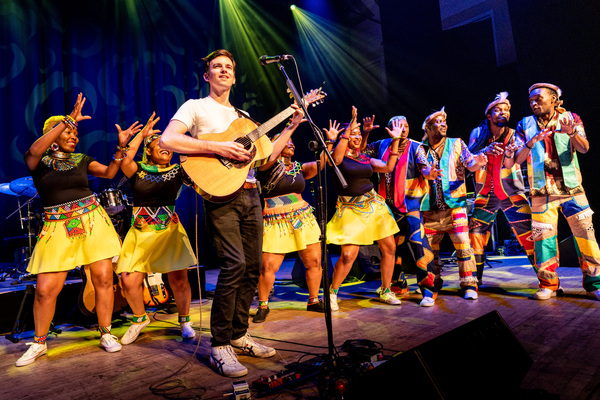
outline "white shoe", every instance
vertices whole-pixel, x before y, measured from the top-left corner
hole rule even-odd
[[[533,299],[540,300],[546,300],[551,298],[552,297],[556,297],[557,292],[547,288],[541,288],[533,295]]]
[[[477,291],[470,289],[469,289],[464,292],[464,299],[469,300],[474,300],[478,299],[478,295]]]
[[[230,341],[231,345],[235,348],[241,351],[242,354],[250,355],[256,357],[260,358],[264,358],[271,357],[277,353],[275,349],[261,344],[256,342],[247,332],[245,335],[238,339]]]
[[[181,335],[183,339],[191,339],[195,337],[196,333],[196,332],[192,327],[193,324],[192,321],[188,321],[180,324],[181,328]]]
[[[45,342],[41,344],[36,342],[27,344],[31,346],[29,348],[15,363],[16,366],[19,367],[25,366],[31,364],[39,357],[47,353],[47,346]]]
[[[430,307],[434,305],[436,300],[431,297],[423,297],[422,301],[418,304],[422,307]]]
[[[339,309],[338,301],[337,299],[337,295],[332,293],[329,294],[330,299],[330,303],[331,311],[338,311]]]
[[[109,333],[106,333],[101,336],[100,342],[100,346],[110,353],[115,352],[117,352],[121,350],[122,346],[118,341],[117,337]]]
[[[400,305],[401,303],[400,299],[397,298],[395,293],[392,291],[388,289],[388,290],[384,292],[383,290],[380,292],[379,297],[380,301],[392,305]]]
[[[222,375],[227,377],[234,378],[246,376],[249,370],[240,363],[233,349],[229,344],[225,346],[211,347],[210,364],[212,368]]]
[[[150,319],[148,318],[141,323],[137,324],[132,323],[126,332],[121,339],[121,343],[124,345],[127,345],[135,341],[138,337],[142,330],[150,324]]]

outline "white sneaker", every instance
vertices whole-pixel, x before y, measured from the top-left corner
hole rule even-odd
[[[121,343],[124,345],[128,345],[136,340],[143,329],[150,324],[150,320],[148,317],[146,320],[139,324],[132,323],[126,332],[121,339]]]
[[[260,358],[264,358],[271,357],[277,353],[275,349],[258,343],[247,333],[239,339],[229,341],[234,348],[241,350],[241,354],[245,354]]]
[[[101,336],[100,342],[100,346],[110,353],[115,352],[117,352],[121,350],[122,346],[118,341],[117,337],[109,333],[106,333]]]
[[[400,305],[401,303],[400,299],[397,298],[395,293],[390,290],[386,290],[388,291],[381,291],[379,295],[379,299],[383,302],[392,305]]]
[[[210,364],[212,368],[222,375],[231,378],[235,378],[247,375],[248,369],[240,363],[233,349],[229,344],[225,346],[211,347]]]
[[[591,298],[596,300],[600,301],[600,289],[598,289],[594,291],[590,291],[586,292],[586,295]]]
[[[183,339],[190,339],[195,337],[196,333],[196,332],[192,327],[193,324],[192,321],[188,321],[180,324],[181,330],[181,335]]]
[[[478,299],[478,295],[477,291],[471,289],[467,289],[464,293],[464,299],[469,300],[474,300]]]
[[[430,307],[434,305],[435,303],[435,299],[431,298],[433,297],[423,297],[422,301],[418,304],[422,307]]]
[[[551,298],[552,297],[556,297],[556,291],[546,288],[542,288],[536,292],[533,296],[533,299],[540,300],[546,300]]]
[[[329,294],[330,299],[330,303],[331,311],[338,311],[339,309],[338,301],[337,299],[337,295],[332,293]]]
[[[16,366],[19,367],[25,366],[31,364],[39,357],[47,353],[47,346],[45,342],[41,344],[36,342],[27,344],[31,346],[29,348],[15,363]]]

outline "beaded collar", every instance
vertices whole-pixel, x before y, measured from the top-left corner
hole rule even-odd
[[[41,158],[41,162],[48,167],[53,169],[57,171],[67,171],[72,169],[79,165],[83,158],[84,154],[80,153],[71,153],[55,152],[51,152]],[[68,154],[71,156],[64,159],[64,154]]]
[[[366,155],[361,152],[357,155],[349,152],[350,151],[346,151],[345,156],[346,157],[350,159],[363,164],[367,164],[370,163],[370,157]]]

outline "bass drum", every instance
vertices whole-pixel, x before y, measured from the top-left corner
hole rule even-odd
[[[127,204],[125,196],[122,191],[118,189],[111,188],[103,191],[98,195],[99,202],[103,207],[109,216],[112,216],[124,210]]]

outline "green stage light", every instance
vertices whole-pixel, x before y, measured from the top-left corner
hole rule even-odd
[[[296,9],[296,7],[293,3],[290,7],[290,8],[292,11]]]

